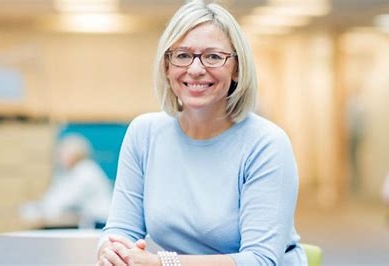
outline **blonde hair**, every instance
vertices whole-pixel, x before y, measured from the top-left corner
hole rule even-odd
[[[202,1],[197,0],[186,3],[174,14],[167,26],[159,41],[154,68],[154,87],[159,101],[163,110],[171,115],[176,115],[180,111],[180,105],[176,96],[170,87],[169,81],[167,77],[167,63],[165,54],[174,44],[185,36],[190,31],[201,24],[210,23],[219,27],[228,37],[234,50],[237,55],[238,67],[238,79],[235,90],[228,96],[227,103],[226,113],[234,122],[238,122],[244,119],[248,113],[254,110],[256,103],[257,81],[255,65],[250,47],[246,38],[238,23],[232,15],[225,9],[216,3],[206,4]]]

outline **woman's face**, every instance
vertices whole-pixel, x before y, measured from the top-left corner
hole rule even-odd
[[[183,112],[205,111],[208,115],[210,111],[214,114],[225,114],[226,110],[227,98],[228,91],[232,80],[236,81],[238,76],[237,69],[237,62],[234,57],[230,57],[223,66],[213,68],[205,67],[201,62],[197,56],[192,64],[186,67],[178,67],[168,63],[167,75],[172,89],[175,94],[183,104]],[[173,50],[177,49],[197,54],[205,52],[218,52],[233,53],[233,48],[228,38],[224,32],[216,26],[210,23],[199,25],[189,32],[170,49]]]

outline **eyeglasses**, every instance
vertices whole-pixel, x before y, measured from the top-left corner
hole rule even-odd
[[[190,66],[193,62],[195,58],[199,58],[200,61],[204,67],[214,68],[223,66],[230,57],[236,57],[236,53],[231,53],[212,51],[201,53],[192,53],[185,50],[178,49],[176,50],[168,50],[165,54],[169,62],[173,65],[179,67],[186,67]]]

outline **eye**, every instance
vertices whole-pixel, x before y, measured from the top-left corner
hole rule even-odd
[[[178,59],[188,59],[192,58],[192,56],[189,52],[181,51],[177,51],[173,53],[173,56]]]
[[[208,53],[204,54],[205,59],[215,61],[224,60],[224,56],[221,54],[214,52],[210,53]]]

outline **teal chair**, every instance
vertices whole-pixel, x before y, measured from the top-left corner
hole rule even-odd
[[[322,249],[318,246],[310,244],[304,243],[301,244],[301,245],[303,249],[304,249],[308,259],[308,266],[321,266],[322,264]]]

